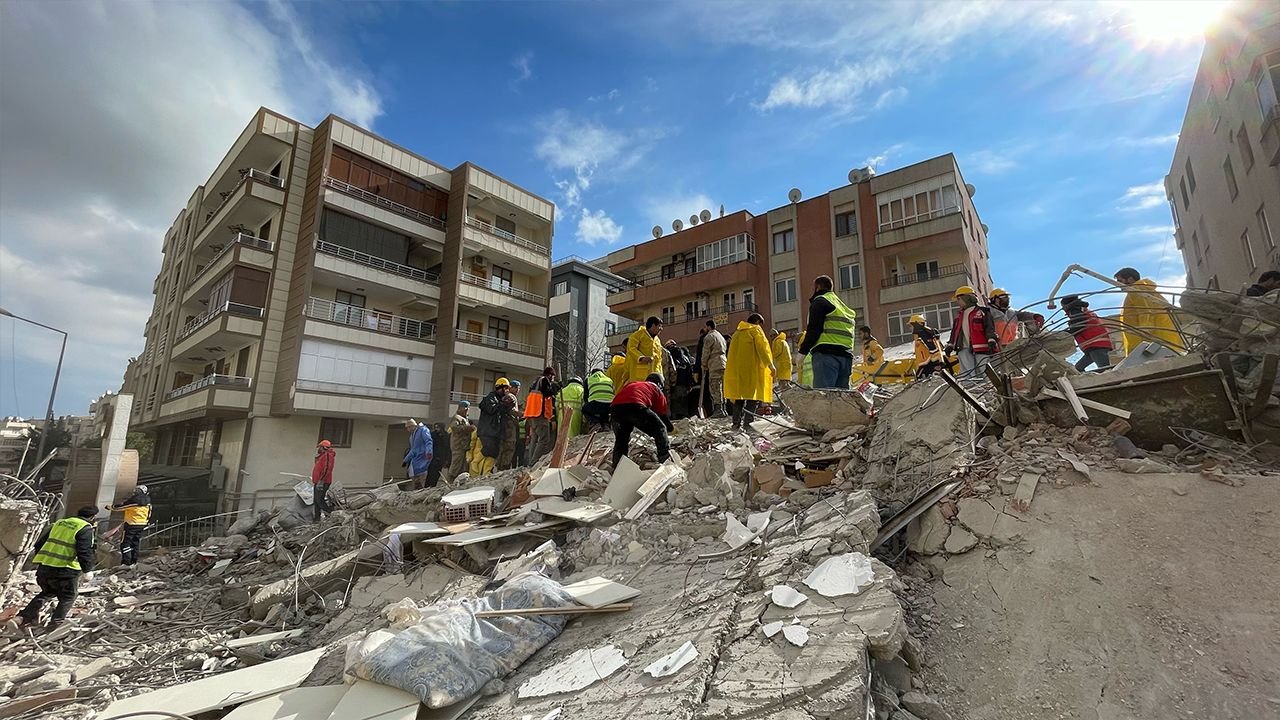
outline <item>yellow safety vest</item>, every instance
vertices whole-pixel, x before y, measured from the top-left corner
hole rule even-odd
[[[854,346],[854,327],[856,320],[856,313],[845,305],[835,293],[829,291],[821,297],[831,303],[834,309],[825,317],[821,334],[814,346],[831,345],[852,350]]]
[[[91,524],[80,517],[69,517],[57,521],[51,526],[48,538],[33,558],[34,563],[47,566],[69,568],[79,571],[81,567],[76,554],[76,535]]]
[[[124,523],[130,525],[146,525],[149,521],[151,513],[151,505],[145,505],[143,506],[133,506],[121,508]]]

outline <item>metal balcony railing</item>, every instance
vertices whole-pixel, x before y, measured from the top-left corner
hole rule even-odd
[[[243,388],[251,388],[252,379],[248,377],[213,374],[200,379],[181,387],[172,390],[165,395],[165,401],[192,393],[204,388],[213,386]]]
[[[305,315],[312,318],[359,328],[374,332],[422,340],[431,340],[435,335],[435,325],[429,322],[366,309],[316,297],[310,297],[305,307]]]
[[[484,398],[479,394],[468,393],[457,391],[451,391],[449,395],[450,402],[468,401],[474,405],[478,403]]]
[[[201,226],[201,230],[208,225],[209,221],[221,211],[241,187],[250,180],[258,182],[274,187],[283,189],[285,185],[284,180],[269,173],[252,168],[239,169],[240,179],[235,186],[228,191],[221,193],[222,200],[218,206],[206,214]]]
[[[466,223],[498,238],[509,241],[544,255],[550,255],[550,249],[538,243],[501,229],[471,216],[467,216]]]
[[[183,326],[176,339],[180,341],[190,335],[216,317],[225,313],[256,319],[260,319],[263,314],[263,308],[239,303],[228,302],[218,306],[212,306]]]
[[[932,270],[920,273],[901,274],[884,278],[881,283],[881,288],[887,288],[924,282],[945,277],[964,275],[967,271],[967,267],[964,263],[939,267],[937,270]]]
[[[345,194],[381,207],[442,230],[446,228],[446,221],[421,211],[391,200],[382,196],[328,176],[324,176],[322,184]]]
[[[463,341],[512,351],[521,353],[541,356],[543,352],[542,348],[528,344],[459,329],[455,331],[455,337]]]
[[[317,251],[370,267],[431,284],[438,284],[439,274],[413,267],[396,263],[385,259],[329,242],[317,239],[316,244]]]
[[[700,310],[692,314],[682,313],[671,316],[671,322],[663,321],[664,326],[671,326],[689,322],[704,322],[718,315],[724,314],[757,312],[760,308],[758,304],[745,302],[738,303]],[[618,325],[612,335],[631,334],[644,324],[640,322],[630,322]],[[732,332],[733,328],[728,331]]]
[[[247,233],[236,233],[229,242],[221,248],[202,266],[198,269],[191,281],[192,285],[196,284],[218,261],[221,257],[229,252],[237,245],[242,245],[269,252],[274,252],[274,243]]]
[[[298,390],[334,393],[384,399],[389,399],[429,403],[430,398],[429,393],[425,392],[396,388],[370,386],[299,378],[295,381]]]
[[[516,288],[506,282],[494,277],[483,277],[462,271],[461,280],[469,284],[522,299],[537,304],[542,305],[546,303],[546,297],[541,295]]]
[[[693,271],[686,271],[685,266],[675,264],[666,266],[670,269],[663,269],[632,278],[624,285],[607,289],[609,294],[615,294],[636,288],[650,286],[676,279],[690,276],[743,262],[755,262],[755,253],[749,250],[735,253],[699,264],[695,264]]]

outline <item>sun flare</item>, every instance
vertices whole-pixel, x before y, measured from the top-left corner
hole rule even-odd
[[[1198,39],[1223,13],[1230,2],[1223,0],[1128,0],[1119,3],[1126,18],[1126,25],[1138,39],[1153,42],[1173,42]]]

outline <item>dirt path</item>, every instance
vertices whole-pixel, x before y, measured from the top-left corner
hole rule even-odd
[[[926,686],[957,719],[1083,718],[1089,720],[1247,719],[1280,718],[1280,478],[1246,477],[1244,487],[1229,487],[1192,475],[1135,475],[1095,473],[1095,485],[1054,489],[1042,484],[1022,527],[1025,540],[988,558],[981,548],[946,560],[942,580],[931,583],[936,631],[926,642]]]

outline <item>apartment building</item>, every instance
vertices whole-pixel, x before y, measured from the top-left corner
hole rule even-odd
[[[603,259],[590,261],[577,257],[568,257],[556,262],[551,269],[551,296],[548,307],[550,331],[551,363],[563,379],[576,374],[584,378],[593,368],[606,367],[610,361],[611,348],[606,339],[616,334],[622,318],[610,311],[607,300],[610,291],[626,283],[624,279],[609,272]]]
[[[965,183],[954,155],[948,154],[878,175],[865,168],[851,171],[849,184],[806,200],[792,190],[793,201],[757,215],[745,210],[673,225],[672,235],[654,228],[655,239],[615,251],[606,258],[611,270],[629,282],[608,295],[611,311],[628,318],[609,339],[615,346],[650,315],[664,320],[663,336],[691,347],[708,317],[731,329],[755,311],[765,316],[766,325],[786,332],[794,340],[805,323],[814,277],[831,275],[839,295],[887,345],[910,339],[909,316],[921,312],[936,326],[950,327],[954,288],[969,283],[984,293],[990,288],[986,229],[973,202],[975,188]]]
[[[1280,270],[1280,39],[1280,6],[1272,2],[1247,2],[1233,6],[1228,17],[1207,37],[1169,174],[1163,180],[1174,223],[1176,243],[1183,256],[1189,286],[1238,291],[1266,270]]]
[[[333,115],[313,128],[264,108],[258,111],[205,183],[196,188],[166,234],[144,354],[132,362],[124,385],[137,394],[130,426],[156,435],[154,465],[210,467],[211,481],[228,507],[261,506],[286,496],[295,478],[281,473],[308,474],[317,441],[327,438],[337,449],[337,478],[349,487],[374,485],[403,473],[400,464],[407,445],[405,418],[444,420],[456,399],[476,397],[499,376],[533,379],[545,364],[547,286],[554,217],[552,203],[468,162],[450,170]]]

